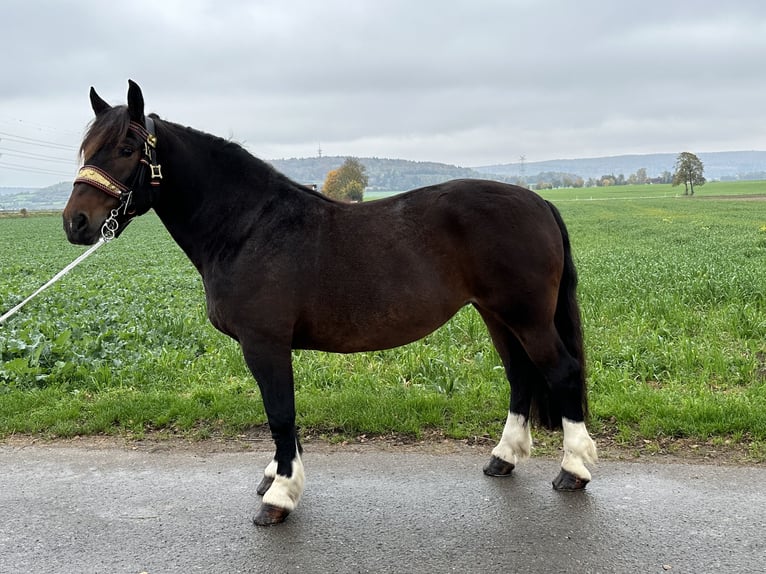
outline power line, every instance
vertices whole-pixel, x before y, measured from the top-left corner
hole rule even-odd
[[[8,161],[0,161],[0,172],[6,172],[10,171],[51,176],[68,179],[72,177],[79,162],[73,157],[67,159],[58,154],[65,153],[74,156],[74,152],[78,151],[76,147],[44,139],[24,136],[0,130],[0,158]],[[63,163],[72,167],[72,171],[64,171]],[[11,146],[3,145],[9,143],[16,144]]]
[[[24,166],[16,164],[9,164],[4,162],[0,162],[0,168],[31,173],[49,175],[53,175],[70,178],[74,176],[74,171],[67,173],[62,171],[50,170],[42,168],[37,168],[28,166]]]
[[[0,131],[0,141],[3,139],[7,139],[16,143],[20,143],[30,145],[35,145],[41,147],[46,147],[54,149],[59,149],[78,152],[79,148],[69,145],[33,138],[11,134],[6,132]]]
[[[70,130],[62,129],[58,127],[16,118],[0,118],[0,123],[15,127],[21,125],[28,129],[33,129],[39,131],[48,131],[80,137],[83,134]]]
[[[34,153],[21,150],[0,147],[0,156],[12,156],[26,159],[43,160],[62,163],[73,164],[78,164],[77,160],[73,158],[67,159],[60,157]]]

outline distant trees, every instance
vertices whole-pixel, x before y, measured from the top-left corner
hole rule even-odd
[[[531,185],[533,189],[539,190],[563,188],[602,187],[633,185],[662,184],[669,184],[673,182],[673,174],[669,171],[665,171],[657,177],[649,177],[647,168],[640,168],[635,172],[626,177],[623,173],[615,174],[605,174],[598,177],[590,177],[586,180],[576,175],[553,172],[542,172],[536,176],[528,176],[528,180],[537,181]],[[698,185],[697,180],[693,185]]]
[[[672,182],[672,174],[668,171],[663,172],[659,177],[648,177],[646,168],[639,168],[635,173],[631,174],[626,178],[623,174],[613,175],[615,174],[605,174],[598,178],[589,178],[585,183],[585,187],[604,187],[628,185],[663,184]]]
[[[360,161],[355,158],[347,158],[343,164],[337,169],[330,171],[327,175],[322,188],[322,192],[327,196],[341,201],[356,202],[363,200],[364,191],[368,184],[368,180],[365,167]]]
[[[527,180],[533,180],[536,182],[529,187],[539,190],[561,188],[579,188],[584,187],[585,181],[580,177],[573,174],[558,172],[540,172],[537,176],[524,178]],[[517,179],[514,181],[517,185],[528,186],[526,182],[523,184]]]
[[[646,168],[640,168],[633,174],[628,177],[627,183],[631,185],[637,185],[635,184],[641,185],[647,183],[648,178],[647,176],[647,172]]]
[[[683,152],[677,156],[672,181],[672,186],[677,186],[683,183],[685,187],[684,195],[694,195],[694,185],[701,186],[705,184],[706,180],[703,174],[704,168],[702,161],[694,154],[689,152]]]

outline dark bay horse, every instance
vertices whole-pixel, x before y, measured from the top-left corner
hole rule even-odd
[[[510,406],[503,434],[483,472],[492,476],[509,476],[519,458],[528,457],[531,448],[530,421],[535,418],[548,428],[564,427],[564,457],[553,487],[560,490],[583,489],[591,477],[585,464],[596,459],[596,450],[583,422],[587,413],[582,335],[576,292],[576,277],[567,230],[556,208],[527,189],[490,181],[456,180],[369,203],[346,204],[333,201],[287,178],[234,143],[145,114],[141,89],[130,81],[127,106],[109,106],[91,87],[90,98],[95,117],[81,145],[84,162],[63,215],[64,229],[70,242],[87,245],[119,235],[131,219],[153,209],[203,277],[209,319],[214,326],[240,343],[246,363],[259,385],[276,451],[257,490],[264,500],[254,520],[258,525],[282,522],[298,503],[304,484],[302,451],[296,431],[291,349],[310,349],[346,353],[390,348],[414,341],[439,328],[463,306],[471,304],[483,317],[511,385]]]

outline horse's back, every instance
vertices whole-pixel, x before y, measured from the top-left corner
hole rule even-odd
[[[414,234],[420,239],[431,239],[425,243],[464,238],[474,235],[491,234],[500,242],[515,230],[534,234],[536,229],[544,232],[557,231],[557,226],[546,202],[538,195],[526,188],[489,180],[459,179],[417,189],[388,198],[360,204],[345,205],[338,220],[338,233],[348,233],[350,229],[369,238],[371,242],[387,236],[399,235],[394,239],[403,239]]]
[[[533,272],[537,265],[548,269],[559,266],[563,257],[561,231],[548,203],[535,193],[525,188],[493,181],[462,179],[415,190],[392,200],[389,205],[382,204],[373,217],[377,220],[380,232],[377,236],[388,237],[392,243],[399,243],[426,257],[432,257],[453,269],[459,267],[468,275],[495,271],[502,277],[503,268],[516,275],[523,275],[522,269],[526,268]],[[371,201],[372,210],[376,207]]]

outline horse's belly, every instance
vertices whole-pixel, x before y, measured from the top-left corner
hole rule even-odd
[[[332,317],[326,317],[321,321],[312,321],[309,328],[297,329],[293,343],[294,348],[298,348],[345,353],[380,350],[404,345],[422,338],[434,331],[448,321],[464,303],[462,302],[437,307],[429,305],[424,308],[373,310],[367,309],[365,313],[340,306]]]

